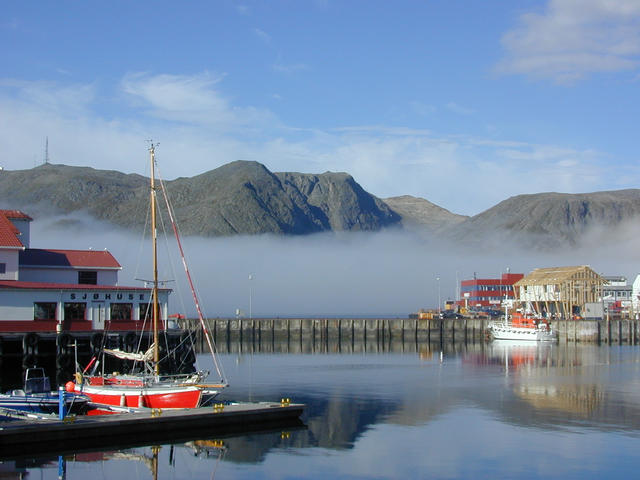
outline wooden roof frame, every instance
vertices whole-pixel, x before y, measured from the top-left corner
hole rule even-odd
[[[587,265],[581,266],[557,267],[542,268],[536,269],[514,284],[514,286],[547,285],[554,285],[564,283],[568,281],[579,279],[592,279],[601,285],[607,284],[609,282],[598,274]]]
[[[531,303],[538,314],[545,312],[564,318],[575,318],[576,315],[580,315],[586,303],[596,302],[601,296],[602,285],[609,283],[606,279],[586,265],[581,266],[553,267],[536,269],[514,284],[515,296],[516,301]],[[536,298],[523,300],[522,289],[527,291],[529,287],[534,287],[534,292],[540,292],[539,287],[547,287],[553,286],[554,294],[558,298],[552,299],[542,292],[540,297],[535,293]]]

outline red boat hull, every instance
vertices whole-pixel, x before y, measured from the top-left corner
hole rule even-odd
[[[75,385],[75,391],[83,393],[89,397],[93,403],[127,407],[142,407],[163,409],[170,408],[196,408],[200,406],[202,391],[199,387],[183,387],[179,386],[171,387],[149,387],[137,388],[109,386]]]

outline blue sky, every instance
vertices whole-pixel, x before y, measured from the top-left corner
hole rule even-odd
[[[640,110],[640,2],[635,0],[467,1],[293,1],[5,2],[0,20],[0,166],[10,170],[30,168],[43,162],[46,136],[51,162],[147,174],[146,139],[159,140],[158,161],[162,177],[193,176],[237,159],[260,161],[273,171],[347,171],[368,191],[380,197],[408,194],[425,198],[456,213],[474,215],[513,195],[546,191],[577,192],[639,187],[637,115]]]

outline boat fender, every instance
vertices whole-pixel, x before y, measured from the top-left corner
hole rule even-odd
[[[36,356],[32,354],[28,354],[23,357],[23,366],[26,367],[35,367],[35,366],[37,362]]]
[[[121,407],[125,407],[126,405],[126,398],[124,393],[123,393],[120,398],[120,405]]]
[[[23,339],[23,349],[26,353],[26,351],[30,351],[30,353],[36,353],[35,350],[37,348],[39,340],[39,336],[35,333],[32,332],[25,335]]]
[[[65,354],[58,356],[57,361],[58,367],[63,369],[67,369],[73,366],[74,360],[72,356],[68,354]]]
[[[144,396],[142,392],[140,392],[140,394],[138,398],[138,407],[141,408],[145,407],[146,405],[145,406]]]
[[[73,338],[70,334],[66,333],[64,333],[59,336],[58,340],[58,344],[61,348],[65,349],[70,346],[73,342]]]
[[[132,347],[137,345],[138,341],[138,338],[135,332],[128,332],[124,337],[124,341],[125,345]]]
[[[70,393],[71,393],[75,392],[75,386],[74,382],[70,381],[68,381],[65,385],[65,390]]]
[[[91,344],[91,346],[94,350],[98,350],[102,349],[103,345],[104,336],[101,332],[97,332],[92,335],[90,340]]]

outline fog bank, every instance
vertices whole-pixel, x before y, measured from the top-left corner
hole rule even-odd
[[[526,273],[541,267],[587,264],[599,273],[606,275],[626,275],[631,282],[639,271],[639,255],[634,241],[638,234],[636,226],[628,225],[614,236],[608,232],[604,245],[601,231],[585,238],[585,247],[542,253],[521,249],[515,246],[497,248],[465,247],[441,242],[408,232],[390,231],[362,233],[320,234],[301,237],[250,236],[222,238],[183,237],[187,258],[206,316],[234,316],[237,309],[253,316],[404,316],[421,308],[437,308],[438,300],[455,299],[459,280],[477,277],[497,277],[505,271]],[[61,217],[35,220],[32,224],[31,244],[32,248],[108,249],[123,267],[119,275],[120,285],[141,286],[139,279],[151,279],[151,258],[149,242],[139,233],[133,233],[75,214],[73,223]],[[170,311],[193,315],[195,310],[173,239],[161,239],[159,248],[160,276],[174,292],[170,298]]]

